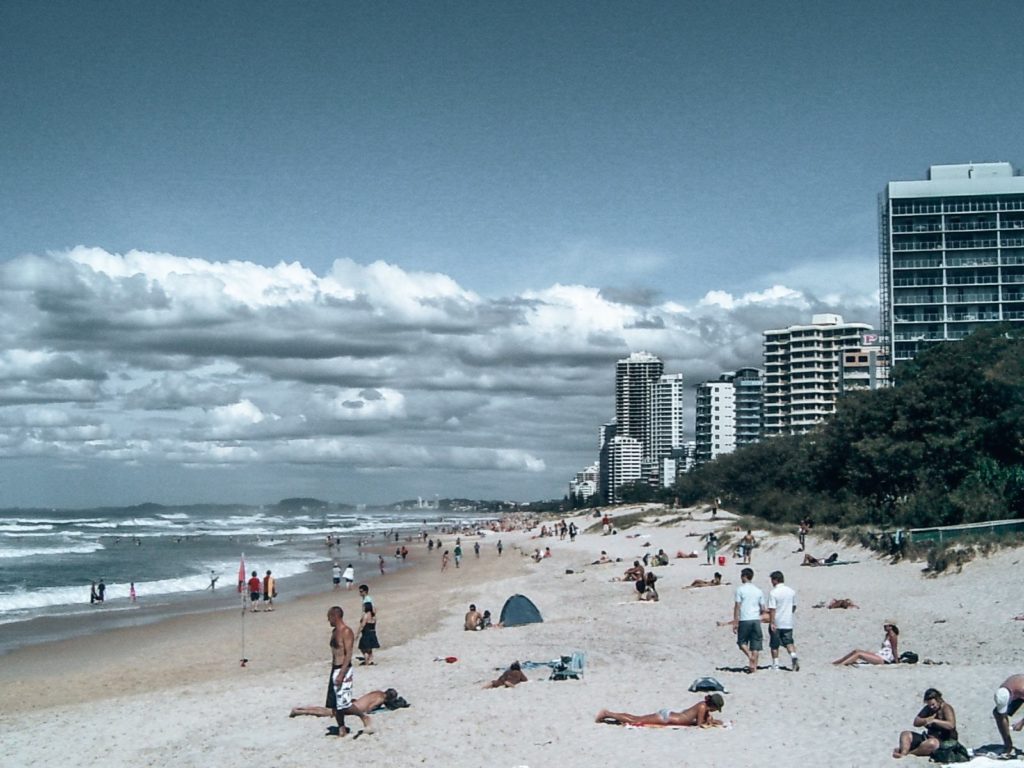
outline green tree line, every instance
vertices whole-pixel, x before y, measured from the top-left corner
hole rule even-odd
[[[955,524],[1024,516],[1024,342],[1019,329],[1004,326],[980,331],[959,342],[937,344],[894,369],[894,387],[881,390],[854,392],[840,398],[834,415],[806,435],[773,437],[714,460],[679,478],[674,494],[686,505],[721,497],[727,509],[787,523],[807,518],[823,524],[916,527]]]

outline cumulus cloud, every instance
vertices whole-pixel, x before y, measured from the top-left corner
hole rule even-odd
[[[497,495],[533,497],[560,495],[570,474],[594,459],[597,425],[612,417],[614,362],[640,348],[662,356],[669,372],[682,372],[692,385],[728,370],[761,363],[761,331],[807,320],[812,312],[839,312],[851,320],[872,322],[878,311],[868,290],[837,291],[835,279],[812,286],[815,269],[792,272],[805,287],[779,279],[743,293],[722,285],[691,304],[667,295],[667,288],[599,288],[585,283],[540,285],[516,294],[485,299],[444,274],[407,271],[394,264],[340,259],[322,276],[295,262],[267,266],[241,261],[216,262],[138,250],[121,254],[79,246],[66,252],[17,257],[0,265],[0,389],[0,456],[165,470],[256,467],[265,475],[285,479],[292,473],[355,471],[389,477],[378,496],[416,495],[418,478],[430,472],[444,477],[446,494],[493,482]]]

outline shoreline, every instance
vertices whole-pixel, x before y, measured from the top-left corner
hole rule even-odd
[[[754,552],[755,583],[764,590],[770,570],[781,569],[798,594],[796,637],[801,671],[762,669],[751,675],[730,671],[744,663],[731,630],[715,623],[729,618],[740,566],[727,551],[725,566],[706,566],[704,557],[676,559],[675,552],[699,550],[699,536],[712,528],[734,531],[734,521],[700,516],[660,527],[680,512],[652,509],[648,521],[612,536],[582,532],[576,543],[503,533],[506,550],[500,561],[492,550],[496,536],[484,537],[481,561],[474,562],[471,536],[462,569],[440,573],[439,556],[430,557],[421,543],[410,548],[416,566],[370,586],[381,615],[377,666],[355,669],[355,694],[394,686],[412,708],[373,716],[375,735],[357,739],[324,738],[325,719],[287,717],[292,706],[321,704],[328,663],[326,608],[337,601],[355,619],[358,593],[330,591],[284,603],[274,614],[254,618],[250,667],[238,668],[237,622],[178,620],[147,637],[120,630],[108,640],[33,651],[35,666],[0,670],[0,763],[16,766],[48,763],[74,753],[77,765],[117,768],[150,764],[244,768],[304,766],[334,760],[387,761],[396,766],[560,765],[633,764],[641,751],[645,760],[678,764],[680,754],[700,755],[701,764],[732,767],[755,754],[780,765],[815,764],[827,753],[829,766],[889,766],[899,730],[910,729],[925,687],[938,687],[956,710],[962,743],[972,748],[999,740],[991,716],[993,689],[1018,666],[1020,597],[1012,576],[1024,550],[1007,550],[967,564],[961,573],[925,579],[919,563],[890,564],[857,547],[809,537],[807,551],[819,557],[837,550],[846,566],[803,568],[794,536],[754,531],[761,544]],[[728,689],[723,717],[731,729],[621,728],[592,722],[599,709],[643,713],[687,707],[700,697],[685,690],[692,679],[715,675]],[[497,615],[505,599],[516,592],[528,595],[542,612],[544,623],[480,632],[462,631],[462,616],[470,602]],[[586,653],[584,679],[549,683],[545,669],[526,670],[529,681],[512,689],[481,689],[513,660],[543,662],[574,651]],[[832,661],[853,648],[876,648],[888,617],[901,623],[900,649],[917,651],[923,663],[859,668],[833,666]],[[637,556],[664,548],[672,560],[658,569],[660,603],[638,603],[631,584],[616,580]],[[684,590],[693,578],[707,578],[716,569],[733,585]],[[813,605],[840,596],[854,599],[860,609],[830,610]],[[554,556],[535,564],[526,554],[550,544]],[[593,565],[602,549],[623,562]],[[90,658],[103,662],[90,674],[75,670]],[[594,519],[574,517],[583,531]],[[172,705],[177,717],[161,716]]]

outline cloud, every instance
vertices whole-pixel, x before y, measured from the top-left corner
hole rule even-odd
[[[648,350],[664,358],[668,372],[682,372],[691,385],[737,367],[761,364],[762,330],[807,321],[813,312],[836,312],[869,323],[878,313],[867,287],[840,293],[825,275],[809,268],[793,274],[805,287],[779,279],[742,292],[722,285],[692,303],[667,295],[667,288],[600,288],[580,282],[543,285],[490,299],[463,288],[447,274],[407,271],[394,264],[340,259],[322,276],[295,262],[267,266],[241,261],[216,262],[140,250],[121,254],[81,246],[65,252],[21,256],[0,264],[0,390],[0,455],[61,465],[168,472],[258,470],[262,482],[294,483],[296,474],[318,486],[342,472],[349,479],[372,476],[359,490],[381,499],[415,495],[424,476],[448,484],[437,490],[457,496],[462,488],[494,485],[495,495],[522,498],[561,495],[569,475],[594,459],[596,427],[613,416],[614,362],[632,351]]]

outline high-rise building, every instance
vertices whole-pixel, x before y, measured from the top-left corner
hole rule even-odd
[[[634,352],[627,358],[619,360],[616,365],[616,419],[618,426],[617,436],[634,438],[639,442],[644,460],[652,457],[653,449],[651,416],[652,386],[663,374],[663,363],[661,359],[646,352]]]
[[[735,440],[737,447],[758,442],[762,437],[763,414],[763,371],[756,368],[740,368],[732,376],[732,381],[735,392],[735,411],[736,415]]]
[[[575,477],[569,482],[569,493],[570,497],[577,497],[581,500],[588,500],[598,492],[599,465],[596,463],[585,468],[580,472],[576,473]]]
[[[614,420],[602,425],[599,429],[598,449],[599,453],[598,465],[599,469],[598,480],[598,492],[603,501],[608,502],[611,498],[612,487],[611,468],[611,442],[617,433],[617,424]]]
[[[683,373],[662,375],[652,383],[651,404],[651,458],[659,461],[672,455],[674,450],[684,446]]]
[[[832,314],[815,314],[810,325],[796,325],[783,329],[764,331],[764,347],[763,432],[765,436],[804,433],[833,412],[841,389],[842,355],[845,350],[862,346],[864,335],[874,336],[871,326],[864,323],[844,323],[842,316]]]
[[[707,381],[697,386],[695,416],[695,440],[696,444],[695,461],[700,464],[713,460],[721,455],[734,452],[736,445],[736,396],[731,376],[727,374],[717,381]]]
[[[1024,180],[1008,162],[930,166],[927,180],[890,182],[879,197],[880,239],[880,293],[883,339],[893,366],[910,359],[932,342],[962,339],[980,327],[999,321],[1024,322]]]
[[[634,438],[626,436],[617,436],[611,439],[609,447],[609,481],[610,485],[608,499],[611,503],[618,503],[622,500],[620,494],[621,487],[642,479],[642,447],[640,441]]]
[[[845,393],[858,390],[872,390],[886,387],[889,383],[889,366],[886,354],[878,343],[875,334],[865,334],[866,343],[862,346],[845,349],[841,357],[840,392]]]

